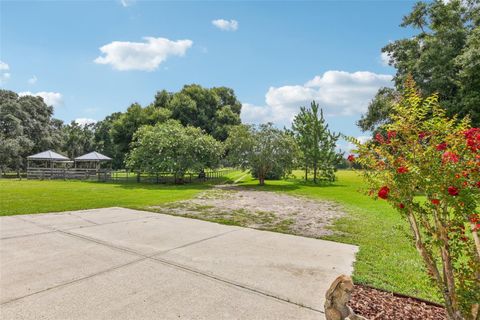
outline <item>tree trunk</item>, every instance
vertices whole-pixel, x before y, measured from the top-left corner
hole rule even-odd
[[[261,168],[258,173],[259,185],[261,185],[261,186],[265,185],[265,170],[262,168]]]
[[[265,186],[265,179],[263,175],[260,176],[259,174],[259,185],[263,186],[264,184]]]
[[[308,167],[306,164],[305,169],[305,182],[308,182]]]
[[[444,282],[437,267],[434,260],[430,254],[425,247],[422,239],[420,231],[418,227],[417,221],[411,209],[408,214],[408,218],[410,225],[415,237],[415,243],[417,250],[420,254],[423,259],[426,266],[431,276],[436,282],[444,297],[448,320],[461,320],[463,319],[455,309],[452,303],[452,297],[450,297],[448,288]]]
[[[314,166],[314,178],[313,180],[316,185],[317,182],[317,171],[318,169],[317,162],[315,159]]]

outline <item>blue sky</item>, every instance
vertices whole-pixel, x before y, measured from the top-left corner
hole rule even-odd
[[[145,105],[151,102],[157,90],[177,91],[185,84],[196,83],[206,86],[227,86],[233,88],[245,107],[241,118],[246,122],[257,122],[273,121],[279,126],[287,125],[299,106],[306,104],[312,99],[319,101],[333,130],[355,136],[363,135],[354,124],[379,86],[390,85],[390,77],[395,71],[382,62],[380,49],[390,41],[410,36],[413,31],[399,27],[402,16],[410,11],[414,1],[354,1],[230,2],[103,1],[1,1],[0,3],[0,67],[2,88],[43,95],[55,108],[55,116],[65,121],[82,118],[100,120],[112,112],[125,110],[131,103],[138,102]]]

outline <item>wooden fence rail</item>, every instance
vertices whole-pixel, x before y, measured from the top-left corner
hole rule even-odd
[[[99,169],[101,170],[93,169],[71,168],[28,168],[27,173],[27,179],[38,179],[42,180],[53,179],[61,179],[68,180],[66,179],[89,180],[107,181],[110,179],[111,171],[107,170]]]

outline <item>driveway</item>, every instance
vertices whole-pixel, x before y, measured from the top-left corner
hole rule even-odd
[[[331,282],[340,274],[350,274],[357,246],[206,222],[198,220],[120,208],[99,209],[58,213],[0,217],[0,318],[5,319],[324,319],[323,306],[325,292]]]

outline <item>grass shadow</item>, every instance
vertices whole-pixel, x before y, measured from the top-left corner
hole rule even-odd
[[[109,182],[87,181],[83,182],[88,183],[99,185],[105,184],[113,186],[116,188],[121,188],[130,190],[134,189],[153,190],[163,189],[184,190],[203,190],[209,188],[214,185],[210,183],[187,183],[183,184],[163,183],[144,183],[140,182],[140,183],[132,181],[126,182]]]

